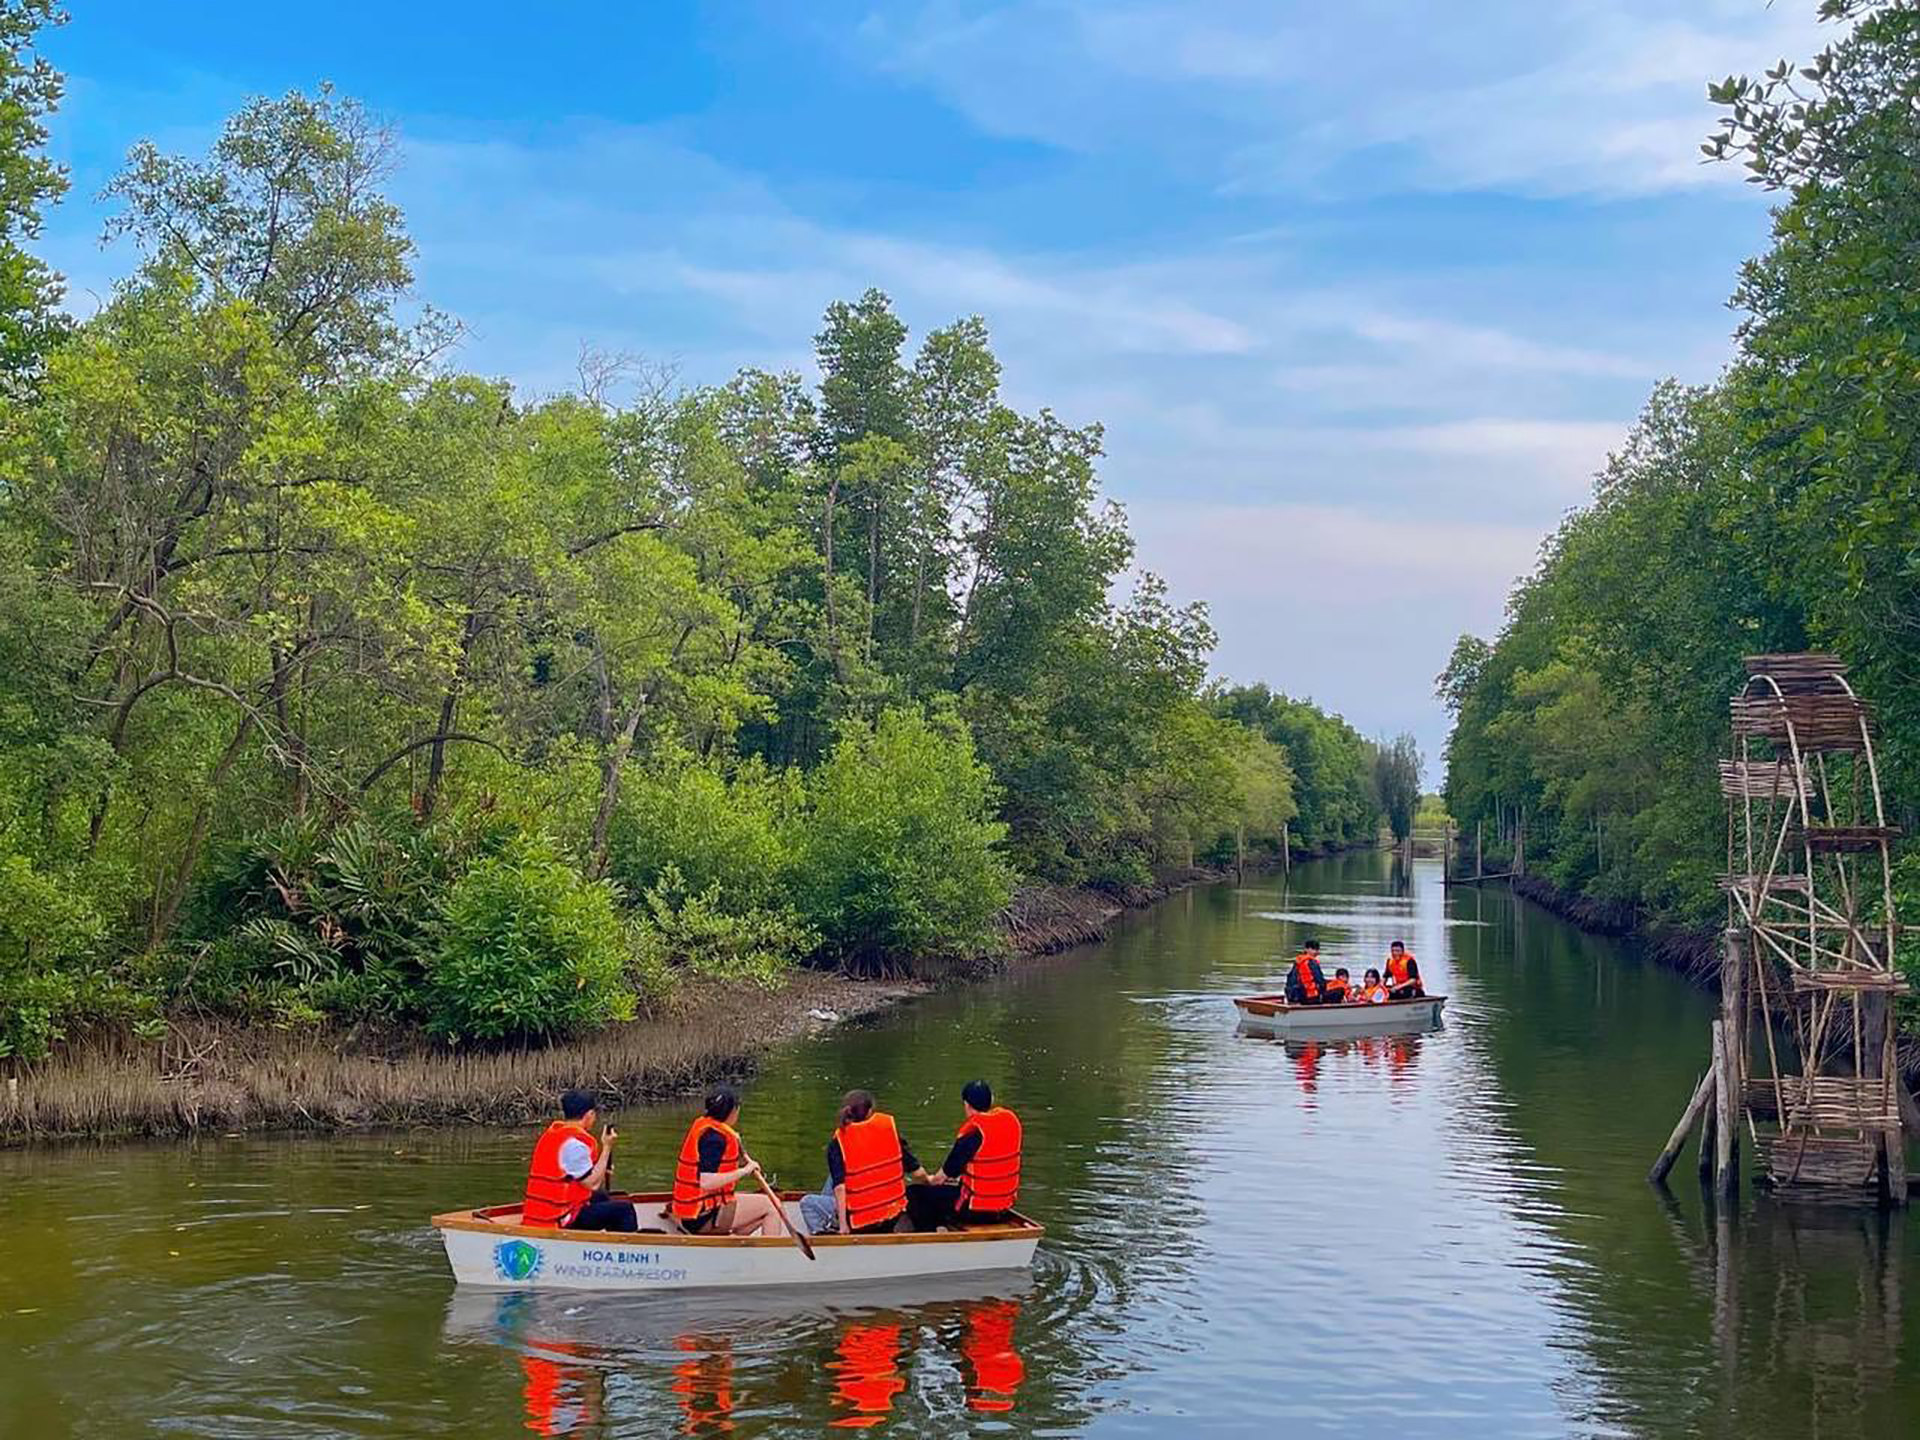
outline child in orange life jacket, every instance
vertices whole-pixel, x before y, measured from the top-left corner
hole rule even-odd
[[[1328,1003],[1344,1003],[1353,998],[1349,972],[1346,967],[1339,967],[1336,971],[1335,976],[1326,986],[1326,998]]]
[[[1385,1003],[1389,997],[1380,973],[1377,969],[1370,969],[1366,972],[1365,983],[1355,998],[1359,1003],[1380,1004]]]

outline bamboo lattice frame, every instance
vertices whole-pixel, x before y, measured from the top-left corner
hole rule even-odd
[[[1736,1024],[1761,1023],[1768,1077],[1742,1076],[1749,1132],[1768,1143],[1769,1168],[1776,1187],[1809,1189],[1856,1185],[1872,1178],[1881,1135],[1899,1132],[1896,1058],[1887,1007],[1906,988],[1896,970],[1890,844],[1899,832],[1887,823],[1874,747],[1872,713],[1847,682],[1844,665],[1831,654],[1757,655],[1747,658],[1748,681],[1730,703],[1735,757],[1720,764],[1721,791],[1728,803],[1728,867],[1721,886],[1729,896],[1729,926],[1747,931],[1749,978]],[[1786,1048],[1776,1042],[1776,1028],[1792,1038]]]

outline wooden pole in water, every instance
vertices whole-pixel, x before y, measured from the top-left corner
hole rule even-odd
[[[1290,876],[1290,822],[1283,822],[1281,842],[1281,849],[1283,876]]]
[[[1725,1020],[1716,1020],[1713,1024],[1713,1055],[1716,1074],[1716,1124],[1714,1172],[1714,1188],[1716,1197],[1723,1201],[1731,1201],[1737,1194],[1737,1112],[1735,1108],[1735,1092],[1728,1061],[1729,1047]]]
[[[1443,837],[1443,890],[1450,888],[1453,881],[1451,857],[1452,853],[1453,823],[1450,818],[1446,822]]]
[[[1701,1123],[1698,1156],[1698,1181],[1703,1191],[1711,1187],[1718,1132],[1717,1115],[1718,1073],[1710,1057],[1709,1075],[1711,1079],[1708,1101]]]
[[[1728,1173],[1720,1178],[1722,1193],[1730,1200],[1738,1191],[1738,1122],[1746,1106],[1746,1069],[1745,1056],[1747,1032],[1746,996],[1747,962],[1747,935],[1741,930],[1729,927],[1724,936],[1721,988],[1725,1065],[1723,1073],[1724,1094],[1720,1117],[1731,1133],[1721,1138],[1720,1144],[1729,1150]]]
[[[1706,1112],[1715,1092],[1715,1071],[1710,1067],[1700,1079],[1682,1116],[1648,1175],[1649,1183],[1662,1186],[1680,1154],[1687,1138]]]
[[[1483,818],[1476,821],[1476,858],[1475,879],[1478,884],[1484,877],[1483,840],[1484,822]]]

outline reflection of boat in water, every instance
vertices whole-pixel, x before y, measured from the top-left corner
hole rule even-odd
[[[661,1227],[628,1234],[522,1226],[518,1204],[434,1215],[457,1283],[524,1289],[649,1291],[741,1286],[818,1285],[1028,1268],[1044,1229],[1018,1213],[1007,1223],[928,1233],[811,1237],[818,1259],[808,1260],[787,1236],[692,1235],[667,1231],[656,1217],[668,1199],[664,1194],[630,1194],[645,1223]],[[782,1198],[791,1226],[801,1228],[798,1194]]]
[[[901,1304],[898,1284],[835,1285],[755,1291],[727,1290],[666,1295],[557,1293],[456,1289],[449,1303],[443,1331],[448,1342],[493,1345],[516,1353],[525,1377],[526,1425],[536,1434],[598,1433],[608,1419],[637,1419],[666,1404],[683,1435],[720,1434],[734,1429],[737,1395],[772,1389],[794,1394],[793,1366],[827,1381],[819,1396],[831,1410],[833,1428],[865,1428],[885,1422],[908,1387],[908,1360],[913,1350],[944,1342],[961,1363],[968,1408],[984,1412],[1009,1412],[1025,1379],[1025,1365],[1016,1347],[1015,1325],[1033,1279],[1016,1275],[937,1277],[915,1285],[912,1302]],[[652,1369],[661,1374],[662,1388],[650,1391],[608,1378]]]
[[[1447,996],[1431,995],[1374,1004],[1343,1004],[1305,1005],[1289,1004],[1282,995],[1261,995],[1234,998],[1242,1028],[1251,1034],[1282,1038],[1331,1038],[1398,1033],[1424,1033],[1440,1028]]]

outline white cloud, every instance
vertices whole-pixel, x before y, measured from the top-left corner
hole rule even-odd
[[[866,51],[882,67],[931,87],[989,133],[1030,138],[1080,151],[1140,149],[1209,172],[1228,191],[1290,190],[1310,181],[1342,189],[1508,190],[1531,194],[1636,194],[1735,181],[1737,171],[1697,164],[1697,144],[1713,122],[1703,94],[1708,79],[1810,54],[1832,36],[1802,1],[1706,0],[1677,15],[1671,0],[1479,0],[1467,15],[1391,0],[1351,0],[1339,6],[1279,6],[1240,0],[1020,0],[981,14],[950,0],[929,0],[916,9],[879,11],[859,32]]]

